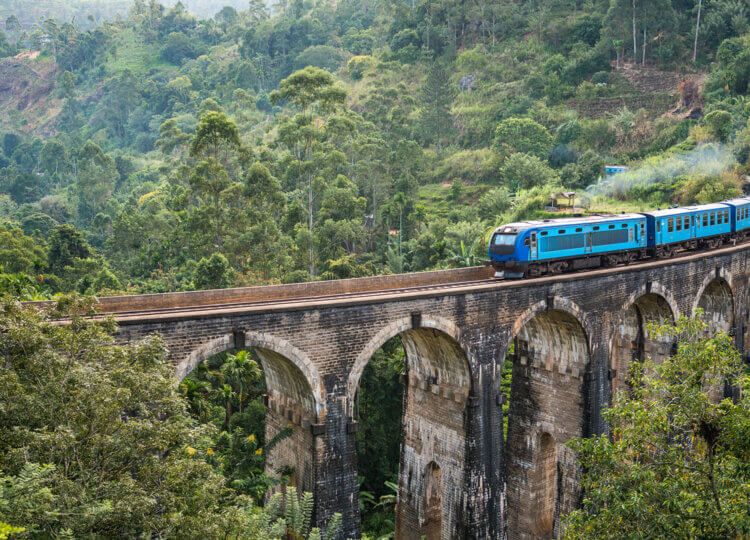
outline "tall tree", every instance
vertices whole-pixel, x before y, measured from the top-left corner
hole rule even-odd
[[[698,36],[700,27],[701,12],[702,6],[702,0],[699,0],[697,10],[695,32],[692,61],[694,62],[696,61],[697,53]]]
[[[290,102],[300,111],[292,120],[285,118],[285,124],[280,131],[280,138],[295,156],[299,165],[299,171],[306,181],[308,194],[308,231],[311,238],[313,236],[314,216],[314,191],[313,180],[316,172],[312,159],[315,142],[321,139],[322,131],[318,126],[320,121],[333,112],[345,102],[346,92],[335,83],[330,73],[315,67],[310,66],[298,71],[281,81],[279,89],[270,94],[271,103]],[[311,277],[315,275],[315,266],[314,245],[310,242],[309,251],[310,273]]]
[[[425,80],[420,89],[419,99],[420,103],[420,122],[428,140],[435,143],[437,153],[441,151],[443,141],[449,136],[453,126],[452,117],[450,113],[450,108],[455,92],[446,68],[442,63],[437,61],[432,63],[427,73]]]

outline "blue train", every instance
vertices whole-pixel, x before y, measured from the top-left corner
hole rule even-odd
[[[664,209],[651,212],[538,220],[501,225],[493,232],[488,250],[491,264],[495,267],[497,277],[513,278],[534,277],[596,267],[621,265],[644,259],[673,257],[678,251],[716,248],[723,244],[750,238],[750,196],[712,204]]]

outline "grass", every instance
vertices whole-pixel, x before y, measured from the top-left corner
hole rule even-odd
[[[469,186],[464,186],[460,197],[457,202],[449,199],[451,187],[440,184],[428,184],[420,187],[418,193],[418,199],[417,203],[424,206],[428,217],[447,217],[451,211],[459,207],[469,206],[475,204],[477,200],[491,188],[485,185]]]
[[[154,69],[170,69],[172,65],[161,60],[158,48],[153,45],[145,43],[131,28],[126,28],[121,31],[118,38],[117,56],[108,60],[108,67],[111,72],[117,72],[123,70],[128,69],[135,74],[145,74]]]

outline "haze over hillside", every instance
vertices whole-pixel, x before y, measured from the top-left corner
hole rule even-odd
[[[88,27],[97,22],[113,19],[117,15],[126,16],[134,0],[3,0],[0,4],[0,27],[4,26],[4,21],[11,15],[16,15],[19,19],[24,28],[28,29],[43,18],[53,18],[63,21],[75,20],[84,27]],[[171,7],[179,1],[190,11],[201,18],[211,18],[224,7],[229,6],[239,10],[247,7],[247,1],[243,0],[166,0],[161,4]],[[94,22],[89,20],[89,16],[93,17]]]

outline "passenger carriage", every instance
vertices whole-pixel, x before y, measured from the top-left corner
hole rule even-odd
[[[717,247],[730,237],[733,231],[732,207],[725,203],[716,203],[707,205],[673,208],[642,213],[648,221],[647,227],[649,232],[648,246],[653,255],[657,257],[671,257],[680,249],[695,249],[701,247],[713,248]]]
[[[730,206],[731,215],[731,219],[733,226],[733,232],[737,234],[738,238],[743,239],[750,237],[750,198],[746,197],[724,201],[724,203]]]
[[[540,220],[509,224],[500,227],[494,232],[490,242],[489,253],[492,263],[498,271],[498,277],[512,277],[534,276],[550,273],[554,274],[572,270],[631,262],[647,255],[646,217],[640,214],[621,214],[573,218]]]

